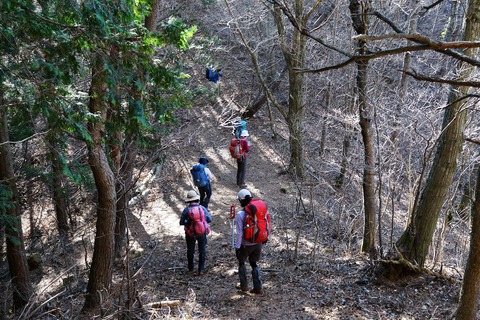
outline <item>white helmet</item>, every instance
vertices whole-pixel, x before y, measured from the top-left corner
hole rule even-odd
[[[248,130],[242,130],[240,136],[243,137],[248,137],[249,135]]]
[[[238,196],[238,200],[243,200],[248,196],[250,198],[252,198],[250,191],[246,189],[241,189],[238,193],[237,198]]]

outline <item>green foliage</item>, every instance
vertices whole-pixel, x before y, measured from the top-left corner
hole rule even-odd
[[[7,232],[7,237],[13,244],[17,245],[21,244],[18,238],[10,236],[11,233],[17,233],[18,231],[17,224],[19,217],[13,216],[8,214],[8,209],[13,208],[14,204],[12,200],[12,196],[13,194],[9,187],[2,183],[0,183],[0,225],[3,225],[7,230],[12,232]]]
[[[11,140],[22,140],[41,132],[54,141],[64,142],[58,147],[58,155],[63,165],[63,174],[76,184],[89,185],[93,180],[84,157],[72,153],[67,147],[71,142],[92,142],[87,125],[100,122],[105,126],[104,141],[120,143],[112,138],[117,131],[136,138],[141,146],[152,144],[151,139],[166,128],[165,124],[174,120],[173,111],[178,108],[189,106],[194,93],[184,85],[189,75],[183,72],[181,54],[189,48],[189,41],[197,30],[196,26],[189,26],[178,18],[173,17],[163,24],[158,32],[151,32],[143,26],[143,21],[148,12],[148,0],[122,0],[118,1],[88,0],[81,2],[68,0],[42,1],[25,0],[21,1],[6,0],[0,2],[0,57],[0,80],[6,90],[3,94],[5,105],[14,106],[8,110]],[[107,89],[100,94],[107,108],[107,116],[89,113],[90,94],[89,87],[92,76],[102,76]],[[51,174],[47,169],[25,168],[25,175],[40,176],[46,183],[50,183]],[[91,74],[93,56],[99,56],[104,60],[102,74]]]
[[[13,207],[13,204],[11,200],[12,194],[11,190],[2,183],[0,183],[0,211],[2,218],[7,214],[8,209]]]
[[[182,49],[187,49],[189,40],[197,30],[196,26],[189,27],[181,20],[175,17],[171,17],[168,21],[162,24],[161,27],[162,31],[161,38],[164,44],[169,44],[174,45]]]

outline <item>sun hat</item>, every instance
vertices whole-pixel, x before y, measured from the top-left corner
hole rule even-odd
[[[196,201],[200,199],[200,197],[195,190],[189,190],[187,193],[186,198],[184,200],[186,203]]]
[[[198,161],[199,163],[204,165],[208,164],[209,161],[208,160],[206,157],[202,156],[203,157],[200,157]]]
[[[240,135],[241,137],[245,137],[249,136],[248,130],[243,130]]]

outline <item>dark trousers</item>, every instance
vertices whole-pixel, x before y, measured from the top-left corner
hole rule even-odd
[[[200,199],[200,205],[208,209],[208,205],[212,194],[211,185],[209,181],[205,186],[201,187],[198,187],[199,191]]]
[[[260,268],[256,265],[261,256],[262,248],[263,244],[260,243],[255,245],[250,246],[246,246],[242,245],[237,254],[239,275],[240,281],[240,286],[242,291],[248,291],[247,275],[245,263],[247,258],[252,269],[252,279],[255,291],[250,292],[257,293],[262,293],[262,282],[260,272]]]
[[[237,257],[239,264],[240,265],[245,264],[248,258],[248,260],[252,268],[256,268],[257,267],[257,263],[260,259],[262,250],[263,243],[257,243],[259,244],[248,246],[242,245],[240,248],[239,253]]]
[[[193,271],[194,269],[195,242],[198,242],[199,259],[198,264],[198,272],[204,272],[205,268],[206,252],[207,238],[206,234],[202,236],[192,237],[186,234],[187,252],[188,267],[189,271]]]
[[[237,185],[240,186],[245,184],[245,179],[247,162],[247,158],[246,157],[242,157],[239,159],[237,159]]]

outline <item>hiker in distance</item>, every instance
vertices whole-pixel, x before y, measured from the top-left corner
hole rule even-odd
[[[186,242],[187,244],[187,252],[188,270],[190,273],[194,272],[194,265],[195,245],[198,241],[199,260],[198,261],[198,275],[203,275],[205,272],[206,248],[207,244],[207,235],[210,231],[209,223],[211,223],[212,218],[207,209],[199,204],[200,197],[195,190],[189,190],[184,200],[187,204],[182,213],[180,219],[180,225],[184,226]]]
[[[237,197],[243,209],[236,214],[236,233],[235,252],[238,263],[238,268],[240,283],[240,289],[244,292],[248,292],[249,288],[247,278],[247,274],[245,262],[248,260],[252,270],[253,289],[249,292],[255,294],[263,294],[263,290],[259,266],[257,264],[261,257],[263,244],[267,242],[270,229],[270,217],[266,205],[262,200],[258,199],[253,200],[250,191],[246,189],[243,189],[238,192]]]
[[[240,138],[238,141],[240,145],[240,156],[237,160],[237,177],[236,175],[237,185],[241,188],[246,188],[247,186],[245,183],[246,170],[247,164],[247,155],[249,151],[250,153],[250,144],[247,138],[249,134],[247,130],[243,130],[240,134]]]
[[[211,172],[207,166],[208,162],[209,162],[207,158],[203,156],[199,158],[198,163],[192,167],[191,171],[194,184],[198,188],[200,196],[200,205],[208,209],[209,202],[212,195],[211,181],[213,180],[213,176]]]

